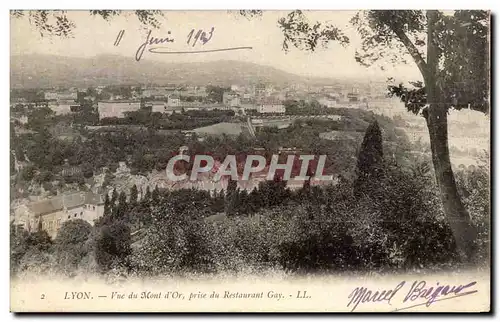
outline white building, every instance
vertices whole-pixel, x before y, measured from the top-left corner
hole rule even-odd
[[[75,91],[48,91],[50,92],[45,92],[44,95],[45,100],[76,100],[77,98],[77,92]]]
[[[337,101],[335,99],[329,98],[324,98],[319,100],[319,103],[329,108],[333,108],[337,106]]]
[[[342,117],[341,115],[328,115],[327,118],[331,120],[338,121],[339,121],[343,118]]]
[[[29,232],[38,231],[40,228],[46,231],[52,238],[56,237],[58,231],[64,222],[77,219],[82,219],[93,225],[95,220],[103,216],[104,212],[104,201],[102,196],[88,192],[76,192],[74,193],[69,193],[19,206],[14,211],[14,224],[21,226]]]
[[[142,97],[147,98],[154,97],[152,98],[159,99],[166,98],[171,92],[171,91],[165,88],[147,88],[142,91]]]
[[[121,101],[102,101],[98,102],[98,107],[99,119],[110,118],[116,117],[121,118],[125,117],[125,113],[129,112],[138,111],[141,107],[141,103],[138,101],[123,100]]]
[[[239,94],[233,91],[229,91],[231,92],[224,92],[223,95],[223,105],[229,108],[237,107],[240,106],[241,102],[240,103],[240,98]]]
[[[166,111],[167,103],[163,101],[155,101],[150,103],[151,105],[151,112],[154,113],[158,112],[161,113],[165,113]]]
[[[284,114],[285,112],[285,107],[281,102],[277,101],[267,100],[263,100],[265,101],[260,101],[257,105],[257,112],[263,114]]]
[[[73,100],[59,100],[57,101],[51,101],[49,104],[49,108],[57,114],[55,115],[65,115],[73,113],[72,108],[77,108],[80,106]]]
[[[170,95],[168,98],[167,102],[167,106],[170,107],[177,107],[181,106],[181,104],[180,97],[177,95]]]

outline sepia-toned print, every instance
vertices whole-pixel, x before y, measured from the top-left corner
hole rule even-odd
[[[10,244],[11,312],[490,312],[490,12],[486,10],[440,10],[278,11],[246,10],[226,11],[96,10],[11,10],[10,15]]]

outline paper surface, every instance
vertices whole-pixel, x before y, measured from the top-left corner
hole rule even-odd
[[[490,312],[490,64],[489,48],[490,20],[489,11],[259,11],[198,11],[120,10],[40,11],[11,11],[10,115],[11,139],[11,212],[10,216],[11,312]]]

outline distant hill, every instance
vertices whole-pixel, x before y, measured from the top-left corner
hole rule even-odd
[[[143,60],[136,62],[133,58],[116,55],[103,55],[90,58],[81,58],[46,55],[19,55],[11,57],[11,76],[10,74],[11,88],[26,88],[67,87],[71,86],[82,87],[117,84],[158,84],[177,83],[204,84],[208,83],[226,85],[242,83],[267,82],[275,84],[294,83],[337,83],[333,79],[308,78],[283,71],[273,67],[239,61],[225,61],[182,63],[168,63]]]

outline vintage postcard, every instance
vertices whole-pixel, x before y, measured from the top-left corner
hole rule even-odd
[[[233,11],[91,10],[10,10],[10,311],[15,312],[490,312],[490,11],[486,10],[437,11],[433,10],[285,11],[245,10]]]

